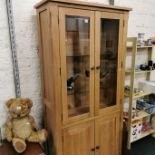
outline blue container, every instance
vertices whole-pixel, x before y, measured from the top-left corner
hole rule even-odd
[[[137,100],[136,104],[137,102],[136,107],[136,108],[140,110],[143,110],[150,114],[155,113],[155,103],[150,103],[143,100]]]

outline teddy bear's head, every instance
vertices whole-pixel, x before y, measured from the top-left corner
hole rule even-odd
[[[6,104],[12,117],[15,118],[20,118],[25,116],[29,114],[32,106],[32,101],[29,99],[15,98],[17,99],[10,99],[10,100],[6,102]]]

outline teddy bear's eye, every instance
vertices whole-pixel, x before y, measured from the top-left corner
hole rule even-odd
[[[22,107],[23,110],[27,110],[27,107],[25,106]]]
[[[27,105],[22,105],[22,108],[27,108]]]

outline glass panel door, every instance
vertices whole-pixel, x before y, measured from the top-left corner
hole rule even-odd
[[[119,30],[119,20],[117,19],[107,19],[101,18],[101,39],[100,58],[100,108],[105,108],[111,106],[116,105],[116,101],[117,83],[117,76],[118,52],[118,48]]]
[[[86,17],[74,16],[66,16],[66,65],[67,71],[66,69],[67,75],[67,93],[68,111],[69,117],[72,117],[81,114],[90,112],[89,111],[89,86],[90,88],[89,81],[89,76],[90,56],[90,34],[90,18]]]
[[[120,79],[121,71],[120,67],[121,55],[121,42],[120,44],[121,37],[120,32],[122,31],[123,23],[122,16],[118,14],[97,12],[96,15],[96,40],[95,42],[97,55],[95,55],[95,63],[96,67],[95,78],[96,83],[95,84],[95,90],[97,90],[95,97],[96,104],[98,104],[96,107],[97,111],[114,110],[115,110],[115,108],[119,106],[118,100],[119,98],[119,89],[118,82]]]
[[[83,11],[75,9],[63,9],[64,16],[63,17],[65,25],[64,26],[64,33],[65,37],[63,41],[64,43],[64,47],[63,51],[60,51],[65,53],[64,56],[63,62],[65,62],[62,67],[64,73],[62,78],[67,79],[63,81],[63,85],[65,88],[65,92],[61,93],[66,93],[66,97],[64,99],[63,104],[65,105],[63,110],[66,109],[64,112],[68,114],[65,114],[66,118],[67,119],[86,114],[90,115],[93,111],[93,109],[91,109],[93,102],[92,98],[93,86],[93,79],[94,73],[93,69],[94,64],[92,56],[93,56],[94,49],[93,44],[94,44],[91,39],[93,34],[91,30],[93,21],[90,11]],[[60,36],[61,38],[61,33]]]

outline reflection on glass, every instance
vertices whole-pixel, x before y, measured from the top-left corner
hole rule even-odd
[[[89,111],[89,76],[87,75],[87,71],[90,67],[90,51],[89,47],[90,31],[90,19],[86,17],[72,16],[66,16],[66,55],[67,75],[67,94],[68,110],[69,114],[67,114],[71,117],[90,112]]]
[[[119,28],[119,20],[109,19],[101,19],[101,41],[100,67],[101,65],[100,74],[100,108],[103,108],[115,105],[116,103],[116,98],[117,80],[117,69],[118,51],[118,46]]]

